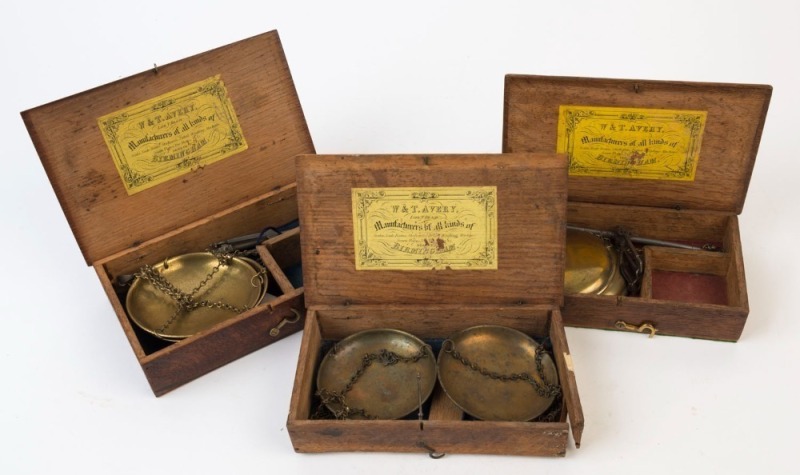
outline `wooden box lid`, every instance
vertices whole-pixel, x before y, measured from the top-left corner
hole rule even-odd
[[[169,64],[26,111],[22,115],[42,162],[87,263],[94,262],[278,188],[295,183],[294,155],[315,152],[277,31],[272,31]],[[125,111],[143,131],[119,132],[120,147],[124,149],[153,143],[174,132],[181,141],[148,149],[148,161],[170,161],[170,170],[185,168],[186,172],[154,186],[129,194],[117,165],[118,161],[104,138],[98,119]],[[203,136],[196,132],[198,121],[231,118],[238,118],[238,127],[232,125],[225,133],[233,131],[247,143],[244,151],[240,140],[233,147],[237,152],[212,163],[196,162],[195,149],[211,144],[216,154],[226,153],[232,146],[221,141],[218,129],[204,129]],[[227,92],[228,108],[224,98],[215,103],[197,101],[192,94],[205,85],[204,98],[222,97],[219,85]],[[154,99],[158,102],[141,115],[130,114],[128,109]],[[158,127],[169,122],[170,128]]]
[[[307,306],[370,305],[507,305],[540,304],[560,306],[563,300],[563,271],[565,250],[566,182],[566,161],[564,155],[548,154],[477,155],[298,156],[297,161],[298,193],[305,295]],[[496,253],[494,269],[456,268],[456,259],[439,265],[420,260],[418,267],[397,269],[396,265],[415,265],[402,260],[392,261],[394,249],[399,247],[421,249],[430,244],[449,254],[451,241],[456,252],[468,248],[473,237],[448,230],[437,232],[438,223],[470,229],[470,223],[484,219],[468,211],[470,205],[457,201],[441,201],[455,188],[462,197],[480,187],[496,187],[495,200],[490,210],[496,222]],[[380,226],[370,220],[368,228],[406,228],[366,249],[382,255],[375,259],[370,258],[360,264],[375,266],[357,271],[356,234],[362,235],[357,209],[364,189],[385,193],[385,198],[397,198],[398,211],[392,214],[382,208],[387,202],[381,197],[377,213],[386,213]],[[455,214],[441,213],[441,205],[459,207]],[[424,231],[406,230],[417,224],[423,228],[426,222],[432,226]],[[412,250],[400,256],[415,258]],[[423,213],[423,221],[415,221],[417,213]]]
[[[560,106],[581,106],[584,111],[593,108],[617,108],[623,111],[633,109],[665,110],[670,112],[695,111],[706,112],[704,128],[695,144],[699,148],[693,180],[623,178],[606,176],[579,176],[573,171],[574,159],[570,156],[569,201],[645,206],[681,209],[697,209],[741,213],[753,168],[772,91],[771,86],[761,85],[727,84],[508,75],[505,82],[505,98],[503,140],[503,152],[555,152],[558,148]],[[640,163],[642,155],[654,151],[645,144],[625,156],[621,150],[610,152],[608,162],[628,173]],[[601,123],[598,119],[591,133],[573,140],[607,140],[617,138],[598,127]],[[650,134],[648,138],[662,139],[658,134]],[[602,146],[612,150],[616,143]],[[633,123],[651,125],[645,120]],[[620,157],[628,162],[620,166]]]

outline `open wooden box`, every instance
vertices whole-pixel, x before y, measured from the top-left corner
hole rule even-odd
[[[295,230],[273,238],[257,248],[272,282],[268,292],[276,297],[207,330],[171,344],[142,331],[130,321],[124,306],[125,290],[116,284],[117,277],[135,273],[143,264],[157,264],[168,257],[207,249],[212,243],[285,225],[297,219],[294,155],[315,152],[277,32],[273,31],[192,57],[23,112],[22,115],[49,178],[87,263],[93,266],[155,395],[160,395],[229,362],[302,328],[295,313],[303,314],[302,286],[291,284],[281,269],[299,265],[299,231]],[[170,123],[169,129],[151,129],[139,140],[140,144],[183,130],[197,130],[201,111],[212,109],[219,119],[223,100],[211,107],[193,85],[191,92],[177,95],[173,92],[201,82],[207,85],[210,77],[214,97],[219,97],[221,80],[247,148],[207,165],[185,148],[181,166],[171,166],[170,171],[183,167],[186,173],[129,195],[98,119],[156,98],[159,102],[138,116],[138,124]],[[124,137],[123,147],[135,148],[134,139]],[[284,319],[297,322],[283,326],[270,334]]]
[[[732,341],[740,338],[749,310],[737,215],[742,211],[772,91],[770,86],[510,75],[506,77],[503,140],[503,152],[551,152],[563,149],[570,157],[568,224],[609,231],[621,225],[635,236],[699,245],[712,244],[722,252],[649,246],[644,247],[644,276],[639,295],[621,296],[565,295],[564,318],[566,325],[607,329],[644,329],[643,324],[651,324],[659,334]],[[679,150],[682,144],[688,145],[683,156],[666,148]]]
[[[298,196],[308,313],[306,319],[287,427],[296,452],[367,451],[541,455],[565,455],[570,423],[576,446],[580,444],[584,422],[561,314],[566,202],[566,162],[561,155],[506,154],[494,155],[301,156],[297,158]],[[366,329],[389,328],[404,330],[426,341],[446,338],[465,328],[485,324],[503,325],[551,341],[563,396],[560,415],[555,422],[500,422],[469,420],[437,388],[422,420],[335,420],[314,418],[319,401],[316,396],[316,374],[325,345]],[[414,190],[417,202],[422,204],[433,188],[444,194],[455,187],[485,187],[496,187],[496,268],[480,270],[423,265],[414,270],[387,267],[357,270],[355,208],[354,189],[365,188],[393,194],[396,189]],[[422,236],[412,235],[410,239],[422,241]]]

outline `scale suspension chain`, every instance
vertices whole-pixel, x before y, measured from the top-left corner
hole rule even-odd
[[[336,419],[348,419],[354,416],[360,416],[366,419],[376,419],[376,417],[369,414],[362,409],[349,406],[346,401],[346,396],[366,371],[375,361],[385,367],[401,363],[413,364],[424,358],[429,358],[432,351],[429,345],[424,345],[413,356],[405,357],[386,349],[382,349],[375,353],[365,353],[359,366],[341,391],[333,391],[323,388],[318,388],[317,395],[322,401],[315,417],[322,418],[321,409],[326,406]],[[342,409],[334,409],[339,405]]]
[[[239,307],[220,301],[213,302],[206,300],[196,299],[195,297],[215,276],[223,267],[230,265],[233,258],[244,253],[224,248],[211,249],[212,254],[218,259],[217,263],[201,281],[189,292],[182,291],[173,284],[151,265],[144,265],[135,276],[151,283],[155,288],[163,293],[176,303],[177,307],[174,313],[156,330],[156,334],[163,334],[177,319],[180,315],[202,307],[228,310],[237,314],[249,310],[248,306]],[[255,278],[262,279],[267,270],[261,269]]]
[[[546,398],[555,397],[561,395],[561,389],[559,385],[548,383],[545,377],[542,363],[542,359],[546,352],[541,345],[537,346],[535,352],[535,361],[537,373],[542,382],[541,384],[527,372],[506,374],[489,370],[470,360],[461,354],[456,348],[452,340],[445,340],[442,347],[442,350],[468,368],[479,373],[484,376],[492,379],[506,382],[515,381],[521,381],[530,384],[535,390],[539,396]]]

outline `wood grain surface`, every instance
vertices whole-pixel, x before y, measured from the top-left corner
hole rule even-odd
[[[297,154],[315,152],[277,32],[273,31],[145,72],[23,112],[23,118],[45,169],[87,263],[92,263],[227,209],[294,182],[293,157]],[[136,194],[128,195],[99,129],[97,119],[105,115],[216,75],[221,75],[248,144],[247,150]]]
[[[689,110],[707,111],[708,115],[694,181],[688,182],[576,176],[569,177],[569,200],[574,201],[702,210],[723,211],[736,214],[741,212],[754,165],[773,88],[766,85],[752,85],[537,76],[507,75],[505,83],[505,98],[503,140],[503,152],[556,152],[559,106],[566,105]]]
[[[498,155],[301,156],[297,158],[299,212],[301,224],[303,260],[306,278],[305,285],[309,305],[370,305],[386,303],[417,304],[541,304],[560,305],[562,300],[566,193],[566,163],[563,156],[552,154],[507,154]],[[494,270],[382,270],[356,271],[355,264],[351,187],[429,187],[497,186],[497,226],[498,268]]]
[[[520,455],[564,456],[571,425],[577,447],[580,443],[583,426],[583,414],[578,393],[563,326],[558,312],[544,306],[501,308],[486,306],[429,306],[417,307],[409,305],[354,306],[311,308],[308,313],[301,345],[287,425],[294,449],[298,452],[342,452],[346,451],[456,453]],[[433,405],[421,424],[418,420],[330,420],[313,418],[316,371],[324,340],[338,340],[364,329],[389,327],[406,331],[425,339],[444,338],[468,327],[482,324],[492,324],[509,326],[535,337],[549,337],[553,343],[553,356],[557,366],[566,406],[558,422],[514,422],[463,420],[461,411],[451,403],[440,389],[435,390]],[[459,318],[446,318],[451,313]]]
[[[124,292],[114,285],[117,276],[135,273],[143,264],[153,264],[173,255],[206,250],[212,243],[271,227],[277,227],[297,219],[294,155],[315,152],[277,31],[272,31],[197,55],[23,112],[22,116],[54,190],[87,263],[93,265],[115,313],[155,395],[161,395],[216,368],[301,329],[304,320],[284,326],[276,337],[268,333],[285,318],[295,319],[295,311],[304,317],[303,290],[291,287],[278,262],[299,264],[299,244],[296,230],[292,241],[283,236],[273,252],[263,251],[271,278],[279,284],[280,293],[275,300],[258,306],[198,334],[171,345],[147,334],[131,324],[124,307]],[[247,150],[135,194],[128,195],[97,124],[98,118],[219,74],[224,83],[248,145]]]
[[[772,91],[771,86],[759,85],[508,75],[505,82],[503,152],[547,152],[556,150],[559,105],[690,110],[700,110],[708,113],[695,179],[687,182],[598,177],[569,176],[568,224],[604,230],[622,227],[636,236],[701,245],[712,244],[723,248],[715,258],[703,251],[676,252],[652,250],[645,261],[644,278],[641,294],[622,297],[582,295],[566,295],[563,315],[566,325],[592,328],[613,329],[619,319],[635,326],[650,322],[658,329],[658,334],[735,341],[741,336],[749,311],[746,283],[737,216],[742,209],[753,170]],[[677,270],[666,279],[658,278],[660,285],[675,285],[670,289],[653,289],[653,272]]]

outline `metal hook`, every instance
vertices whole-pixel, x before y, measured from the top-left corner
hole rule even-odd
[[[435,449],[428,445],[425,441],[422,440],[417,443],[418,447],[428,450],[428,454],[430,458],[437,460],[442,458],[447,454],[445,453],[437,452]]]
[[[454,349],[455,346],[453,341],[449,339],[447,339],[443,341],[441,348],[441,350],[445,352],[446,353],[451,353]]]
[[[653,338],[657,331],[658,331],[653,324],[647,323],[643,323],[638,326],[629,324],[622,320],[620,320],[615,323],[616,328],[623,330],[639,332],[649,331],[649,335],[648,338]]]
[[[266,269],[262,269],[262,271],[260,271],[252,277],[250,282],[252,287],[258,287],[262,286],[267,282],[266,275],[267,274]]]
[[[300,313],[294,308],[290,308],[291,312],[294,314],[294,318],[290,317],[285,317],[273,328],[269,331],[269,335],[275,337],[279,335],[282,328],[284,326],[287,324],[291,324],[295,323],[299,321],[301,317]]]

